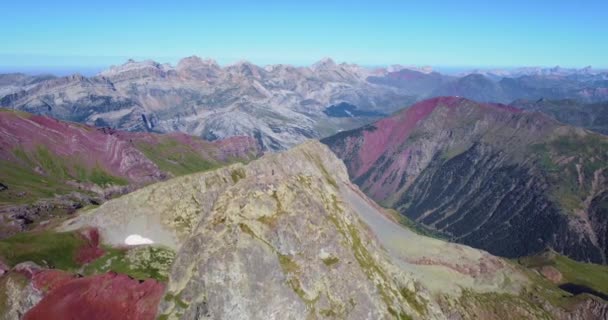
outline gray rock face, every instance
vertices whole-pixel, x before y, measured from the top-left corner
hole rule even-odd
[[[97,226],[106,242],[119,245],[129,234],[138,234],[155,242],[176,249],[178,253],[171,272],[167,296],[159,311],[172,319],[305,319],[310,316],[361,319],[376,319],[391,318],[393,314],[408,315],[426,314],[435,319],[440,314],[439,307],[431,301],[426,289],[413,281],[410,276],[392,265],[387,254],[365,228],[352,207],[342,199],[340,189],[350,185],[343,164],[325,147],[317,143],[308,143],[289,152],[266,156],[263,161],[254,161],[246,166],[234,165],[211,172],[181,177],[147,187],[115,200],[110,201],[66,224],[65,230],[90,225]]]
[[[2,311],[0,314],[0,320],[9,320],[22,319],[25,313],[35,305],[42,299],[42,293],[34,287],[33,283],[24,275],[18,272],[9,272],[0,276],[0,290],[2,290],[2,294],[0,297],[0,306]],[[26,268],[30,267],[34,268],[38,267],[32,263],[28,263],[30,264],[22,267]]]
[[[72,76],[56,78],[45,76],[32,77],[20,74],[0,75],[0,107],[9,107],[35,113],[50,115],[61,119],[134,131],[182,132],[203,137],[210,140],[241,135],[256,137],[265,150],[279,150],[288,148],[310,138],[321,138],[374,121],[373,114],[390,114],[421,99],[447,95],[461,96],[482,101],[509,103],[514,100],[547,98],[556,99],[571,98],[586,102],[606,101],[608,96],[606,81],[608,73],[599,70],[537,69],[524,69],[511,72],[501,71],[475,71],[483,74],[466,74],[461,77],[443,75],[426,68],[418,69],[410,67],[394,66],[372,70],[354,64],[338,63],[326,58],[309,67],[296,67],[288,65],[272,65],[261,67],[245,61],[222,68],[214,61],[193,56],[182,59],[176,66],[149,61],[138,62],[131,60],[120,66],[114,66],[94,77]],[[362,111],[359,116],[336,118],[323,112],[327,107],[346,102]]]
[[[184,319],[302,319],[327,316],[354,319],[377,319],[390,318],[392,313],[412,315],[427,311],[425,307],[418,311],[414,308],[427,303],[423,295],[410,301],[401,292],[413,292],[416,284],[403,273],[393,272],[378,245],[366,234],[352,209],[340,202],[338,191],[321,177],[301,175],[275,181],[272,185],[255,184],[245,181],[238,183],[217,199],[214,208],[184,244],[173,269],[169,291],[171,296],[184,302],[187,306],[171,301],[162,306],[161,314],[172,314]]]

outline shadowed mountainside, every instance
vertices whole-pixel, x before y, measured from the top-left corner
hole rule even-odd
[[[509,106],[479,103],[462,98],[443,97],[424,101],[385,119],[359,129],[341,133],[323,140],[347,165],[351,179],[361,187],[364,192],[380,203],[393,208],[417,223],[452,240],[487,250],[501,256],[516,257],[534,254],[548,247],[578,260],[605,264],[608,247],[606,228],[608,224],[606,208],[608,152],[608,138],[595,133],[561,124],[541,114],[524,112]]]
[[[604,134],[608,134],[608,102],[586,103],[582,103],[572,99],[556,100],[540,99],[535,101],[525,100],[517,100],[511,103],[512,106],[525,110],[541,112],[546,114],[561,122],[575,126],[582,127]]]

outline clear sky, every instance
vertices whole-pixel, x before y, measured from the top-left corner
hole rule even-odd
[[[517,0],[501,1],[413,0],[331,1],[306,0],[294,1],[241,1],[229,0],[207,1],[106,0],[102,1],[53,1],[3,0],[0,6],[0,66],[24,67],[39,66],[61,67],[66,66],[97,67],[121,62],[128,58],[149,58],[165,62],[175,62],[178,58],[191,55],[216,58],[221,64],[243,59],[261,64],[276,63],[308,64],[328,55],[336,60],[370,65],[405,64],[443,66],[540,66],[608,67],[608,0]]]

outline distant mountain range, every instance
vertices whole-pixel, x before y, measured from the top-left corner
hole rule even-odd
[[[473,73],[482,74],[492,78],[532,76],[588,76],[606,74],[608,70],[604,69],[595,69],[590,66],[578,69],[579,68],[565,68],[558,66],[549,68],[541,67],[525,67],[506,69],[475,69],[465,73],[459,74],[462,76]]]
[[[608,73],[589,69],[573,70],[558,68],[546,69],[530,68],[517,71],[467,74],[463,76],[444,75],[433,71],[429,68],[409,69],[399,66],[371,69],[352,64],[338,64],[330,59],[324,59],[309,67],[295,67],[287,65],[272,65],[261,67],[247,62],[221,67],[215,61],[192,57],[182,59],[176,66],[149,61],[137,62],[131,60],[120,66],[111,67],[93,78],[76,75],[61,77],[14,74],[0,75],[0,106],[87,124],[130,131],[171,132],[177,131],[213,140],[238,135],[246,135],[255,138],[265,150],[278,150],[287,148],[310,138],[321,138],[343,130],[352,129],[378,119],[380,115],[389,114],[425,98],[444,95],[460,96],[486,102],[510,103],[519,99],[575,99],[583,104],[608,100]],[[337,107],[350,105],[356,112]]]
[[[573,99],[551,100],[542,98],[534,101],[522,99],[512,102],[511,105],[524,110],[540,112],[544,113],[561,122],[575,126],[582,127],[604,134],[608,134],[608,101],[592,103],[583,103]]]

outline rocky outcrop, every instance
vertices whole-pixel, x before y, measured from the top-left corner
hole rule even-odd
[[[509,257],[530,255],[549,247],[581,261],[605,262],[606,250],[603,234],[605,223],[597,212],[601,211],[602,195],[608,186],[605,179],[607,140],[602,136],[562,125],[540,114],[526,113],[504,105],[481,104],[461,98],[436,98],[419,103],[406,110],[361,129],[341,133],[323,140],[346,164],[352,179],[370,196],[429,229],[439,232],[450,239],[484,249],[496,254]]]
[[[25,313],[35,305],[42,299],[42,295],[33,285],[26,276],[17,272],[9,272],[0,276],[0,289],[2,293],[0,296],[0,319],[5,320],[9,320],[22,319]]]
[[[556,315],[557,320],[558,319],[585,320],[586,319],[604,319],[608,318],[608,304],[604,301],[598,298],[590,297],[586,297],[575,305],[572,311],[568,312],[561,312]]]
[[[244,169],[242,177],[232,186],[218,196],[211,210],[203,212],[201,221],[182,246],[171,273],[168,291],[169,299],[161,305],[160,314],[166,314],[172,319],[239,318],[243,319],[329,317],[357,319],[428,315],[432,318],[437,317],[436,308],[410,278],[391,267],[378,246],[361,225],[349,204],[344,202],[339,190],[346,179],[344,168],[340,170],[339,164],[317,145],[309,144],[283,154],[252,163]]]

